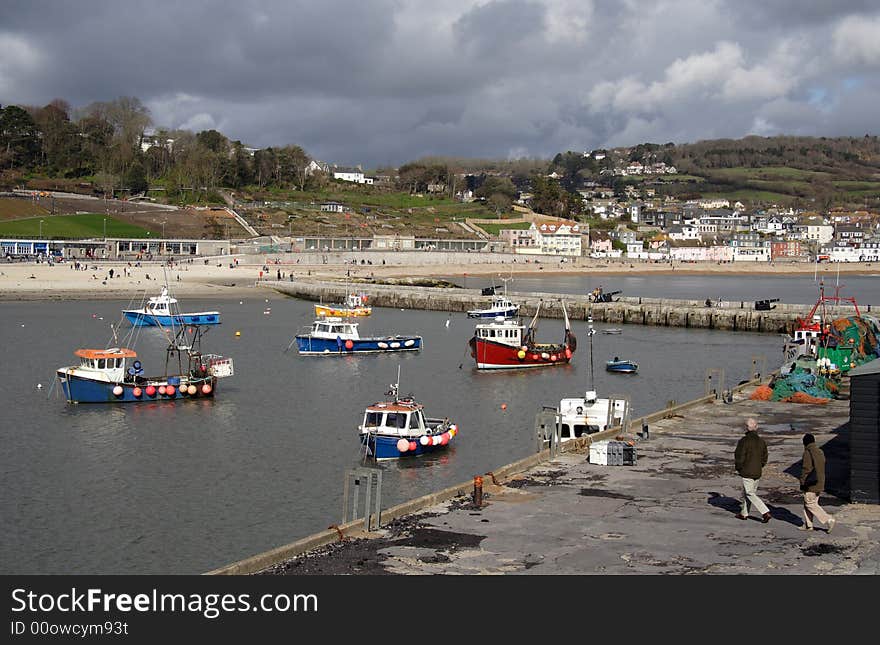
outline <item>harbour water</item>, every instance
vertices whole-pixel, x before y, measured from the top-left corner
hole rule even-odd
[[[621,297],[644,297],[695,300],[751,301],[778,298],[782,303],[811,305],[817,300],[819,279],[823,281],[826,295],[834,295],[835,287],[840,285],[840,296],[854,296],[861,305],[880,305],[880,271],[875,275],[838,275],[829,269],[830,265],[822,265],[822,271],[818,272],[814,281],[814,274],[745,275],[735,276],[726,275],[600,275],[515,276],[506,283],[510,292],[542,292],[584,295],[601,286],[605,292],[621,290]],[[493,285],[503,288],[502,276],[467,276],[444,278],[462,287],[476,289]]]
[[[111,327],[128,301],[0,302],[0,334],[6,367],[0,376],[3,405],[0,517],[0,570],[4,573],[200,573],[305,536],[340,522],[344,472],[360,463],[356,429],[366,405],[381,399],[401,367],[401,393],[413,393],[431,416],[449,416],[461,429],[449,451],[432,457],[383,463],[383,506],[389,506],[464,481],[532,453],[534,416],[543,405],[557,405],[560,398],[581,395],[592,380],[600,396],[629,396],[636,416],[703,395],[707,368],[724,368],[727,387],[750,377],[755,361],[769,370],[777,368],[782,350],[779,335],[624,325],[622,335],[594,335],[592,371],[586,322],[572,322],[579,344],[571,365],[523,372],[486,373],[475,370],[466,345],[475,324],[463,314],[375,308],[372,316],[360,320],[362,334],[418,333],[424,337],[424,349],[416,354],[302,358],[291,345],[294,334],[313,320],[313,304],[259,290],[245,300],[186,300],[184,308],[219,309],[223,322],[204,337],[203,350],[233,357],[236,376],[220,381],[215,400],[117,405],[69,405],[53,385],[54,369],[73,363],[77,347],[106,347]],[[165,341],[158,329],[141,329],[136,347],[147,373],[162,373]],[[641,364],[636,375],[606,374],[603,363],[617,354]],[[561,320],[541,320],[537,335],[540,341],[561,342],[563,331]]]

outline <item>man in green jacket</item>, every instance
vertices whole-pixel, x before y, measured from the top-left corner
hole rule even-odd
[[[826,526],[829,534],[834,527],[836,520],[821,508],[818,502],[819,496],[824,490],[825,480],[825,456],[820,447],[815,442],[813,434],[806,433],[803,438],[804,449],[802,470],[800,477],[800,487],[804,495],[804,524],[799,530],[813,531],[813,518],[817,519]]]
[[[735,463],[736,471],[742,477],[743,494],[741,510],[737,517],[742,520],[747,520],[749,516],[749,503],[761,513],[763,523],[767,523],[771,519],[770,510],[757,494],[757,487],[762,474],[762,468],[766,465],[768,458],[768,451],[766,443],[757,433],[757,421],[753,418],[748,418],[746,422],[746,434],[738,441],[735,451]]]

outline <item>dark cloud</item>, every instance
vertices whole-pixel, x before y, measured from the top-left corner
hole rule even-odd
[[[549,157],[560,151],[653,141],[679,141],[778,133],[830,136],[877,131],[876,105],[880,87],[880,13],[875,2],[857,1],[832,3],[665,0],[614,3],[584,0],[361,0],[174,1],[85,0],[81,2],[7,0],[0,4],[0,102],[42,105],[58,96],[77,107],[126,95],[139,97],[149,108],[157,127],[197,129],[214,128],[253,147],[297,143],[318,159],[345,164],[397,164],[425,155]]]

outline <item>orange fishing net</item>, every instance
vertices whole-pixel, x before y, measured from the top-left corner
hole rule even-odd
[[[752,400],[757,400],[768,401],[772,399],[773,393],[773,389],[766,385],[760,385],[752,393],[749,398]]]
[[[829,403],[831,399],[815,397],[803,392],[795,392],[795,393],[781,401],[788,402],[811,404],[825,404]]]

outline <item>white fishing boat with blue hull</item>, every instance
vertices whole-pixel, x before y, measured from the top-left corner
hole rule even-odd
[[[358,323],[344,320],[338,317],[316,319],[305,332],[295,337],[299,354],[305,355],[337,355],[398,352],[403,351],[419,351],[422,347],[422,337],[417,335],[402,335],[367,337],[361,338],[358,331]]]
[[[399,384],[392,384],[388,393],[391,399],[366,406],[362,423],[358,428],[361,445],[367,458],[378,460],[395,459],[422,455],[445,449],[458,433],[458,427],[447,418],[429,418],[425,414],[423,405],[415,401],[411,395],[402,397],[398,396]]]
[[[471,310],[467,311],[468,318],[483,318],[494,319],[500,316],[506,318],[516,317],[519,310],[519,305],[515,304],[505,296],[499,296],[494,298],[488,308]]]
[[[169,328],[190,325],[209,325],[220,324],[220,313],[216,311],[189,313],[181,313],[177,305],[178,301],[169,295],[167,287],[163,286],[161,294],[155,297],[150,297],[147,303],[139,309],[122,310],[124,317],[134,326],[159,326]]]

